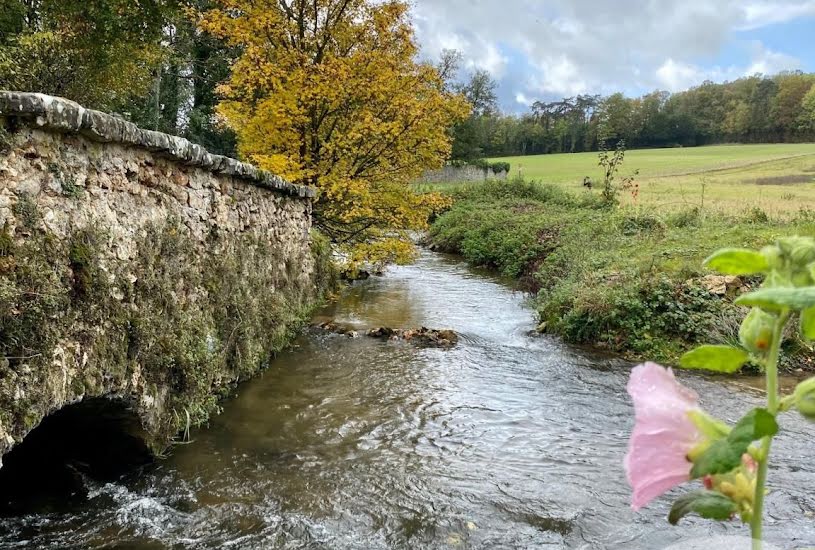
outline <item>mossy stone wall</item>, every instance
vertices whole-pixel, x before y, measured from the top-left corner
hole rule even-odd
[[[311,241],[310,194],[265,187],[245,177],[226,174],[136,145],[102,141],[78,134],[0,112],[0,325],[0,458],[51,412],[88,397],[105,396],[125,398],[138,413],[154,449],[159,450],[180,430],[205,421],[218,407],[218,401],[236,382],[254,375],[287,343],[328,282],[325,247]]]

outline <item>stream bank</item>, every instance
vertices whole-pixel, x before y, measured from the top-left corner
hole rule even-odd
[[[738,330],[745,311],[732,303],[735,296],[759,282],[756,278],[720,277],[702,268],[704,259],[722,246],[758,249],[784,235],[815,235],[815,220],[805,212],[790,220],[774,220],[754,214],[706,215],[696,207],[666,214],[633,207],[608,209],[591,193],[572,194],[559,187],[517,180],[462,185],[450,191],[456,201],[451,209],[435,220],[429,234],[430,245],[436,250],[458,253],[474,265],[485,266],[513,279],[536,296],[534,302],[540,330],[574,344],[584,344],[621,354],[631,360],[651,360],[674,365],[683,353],[702,343],[737,343]],[[813,347],[794,334],[785,343],[782,368],[789,373],[812,370],[815,366]]]

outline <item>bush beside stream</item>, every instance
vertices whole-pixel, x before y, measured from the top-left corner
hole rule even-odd
[[[787,234],[815,235],[815,213],[804,210],[791,220],[772,220],[758,209],[732,216],[693,208],[663,213],[635,207],[608,209],[592,193],[571,194],[556,186],[515,180],[462,186],[451,191],[456,204],[433,223],[429,238],[437,249],[461,254],[472,264],[490,267],[504,275],[516,279],[523,288],[534,293],[541,330],[573,343],[589,344],[621,353],[632,359],[646,358],[674,364],[682,353],[699,342],[735,342],[743,312],[731,302],[735,295],[759,281],[715,278],[701,266],[705,257],[722,246],[759,247]],[[793,338],[788,341],[787,370],[810,366],[813,357],[811,347]]]

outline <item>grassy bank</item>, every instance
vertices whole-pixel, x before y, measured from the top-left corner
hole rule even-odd
[[[726,289],[701,266],[705,257],[722,246],[758,247],[789,234],[815,235],[815,212],[801,211],[792,218],[774,220],[759,208],[738,216],[707,213],[695,207],[662,213],[646,207],[625,207],[608,211],[591,193],[571,193],[558,186],[516,181],[460,186],[450,191],[456,201],[453,208],[437,219],[431,229],[431,241],[441,249],[460,253],[473,264],[488,266],[516,279],[534,294],[542,330],[559,336],[569,342],[595,345],[636,358],[646,358],[672,363],[696,342],[735,342],[742,313],[731,301],[741,286],[747,286],[757,281],[731,281]],[[810,348],[798,340],[789,341],[791,356],[787,369],[808,365]]]
[[[624,173],[637,169],[640,191],[637,201],[640,205],[658,208],[663,211],[678,211],[694,206],[703,206],[711,211],[741,213],[758,206],[775,217],[790,217],[796,215],[800,207],[815,208],[815,144],[757,144],[753,145],[726,145],[682,148],[629,150],[626,154]],[[588,176],[595,182],[601,181],[601,170],[597,162],[597,153],[556,154],[490,159],[510,163],[512,176],[522,174],[524,178],[555,183],[568,190],[581,191],[584,177]],[[631,202],[631,197],[622,197],[624,201]]]

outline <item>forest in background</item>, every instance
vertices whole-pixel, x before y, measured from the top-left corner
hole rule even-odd
[[[629,98],[618,92],[606,97],[598,95],[580,95],[553,101],[537,101],[531,105],[529,112],[521,115],[503,114],[498,109],[494,82],[488,73],[479,70],[460,89],[475,107],[471,116],[454,129],[454,159],[468,160],[489,157],[596,151],[603,140],[614,142],[623,139],[629,148],[692,146],[725,143],[771,143],[815,141],[815,74],[784,72],[773,76],[755,75],[723,83],[706,82],[683,92],[654,91],[637,98]]]

